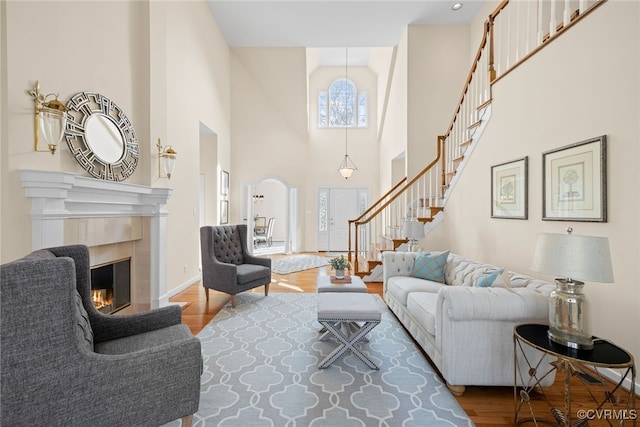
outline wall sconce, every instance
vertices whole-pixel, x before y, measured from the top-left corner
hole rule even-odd
[[[64,104],[57,99],[58,94],[49,94],[45,95],[40,92],[39,82],[35,81],[34,89],[28,92],[34,99],[35,106],[34,113],[34,126],[35,140],[34,147],[35,151],[42,151],[39,146],[40,134],[43,137],[52,155],[54,154],[65,133],[66,123],[66,111],[68,110]],[[53,95],[55,99],[47,101]]]
[[[158,167],[159,177],[163,177],[160,172],[161,168],[161,159],[165,160],[164,161],[164,167],[165,173],[167,178],[170,179],[173,172],[176,156],[177,158],[177,152],[169,145],[163,147],[160,138],[158,138],[157,146],[158,152]]]

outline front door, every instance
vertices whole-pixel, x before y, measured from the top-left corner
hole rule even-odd
[[[329,251],[334,252],[342,252],[348,250],[349,225],[348,220],[357,218],[358,210],[357,189],[339,189],[331,189],[330,193],[329,240]]]
[[[348,250],[349,229],[349,221],[356,218],[366,205],[367,200],[368,190],[355,188],[324,188],[319,190],[318,199],[318,217],[319,221],[318,236],[318,251],[345,252]]]

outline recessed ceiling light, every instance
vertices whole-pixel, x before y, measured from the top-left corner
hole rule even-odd
[[[452,10],[456,11],[459,10],[463,7],[463,3],[456,3],[452,6]]]

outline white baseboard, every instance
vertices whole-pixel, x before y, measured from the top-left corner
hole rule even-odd
[[[164,295],[160,297],[160,305],[161,307],[165,306],[170,305],[169,299],[174,296],[185,290],[197,282],[201,280],[201,276],[199,275],[185,282],[176,288],[173,289]]]
[[[623,373],[619,372],[622,370],[618,370],[607,368],[603,368],[598,371],[605,377],[611,381],[617,384],[621,381]],[[631,380],[631,373],[625,379],[622,384],[622,386],[625,390],[630,391],[632,383]],[[637,395],[640,390],[640,383],[636,378],[635,386],[634,390]]]

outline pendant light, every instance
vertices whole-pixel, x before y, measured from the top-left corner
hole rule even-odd
[[[350,158],[348,154],[348,131],[349,119],[347,113],[348,109],[345,113],[345,153],[343,161],[340,165],[339,170],[340,174],[346,179],[350,177],[357,168],[353,161]],[[345,88],[348,87],[348,48],[345,48]],[[347,101],[348,99],[344,100]]]

